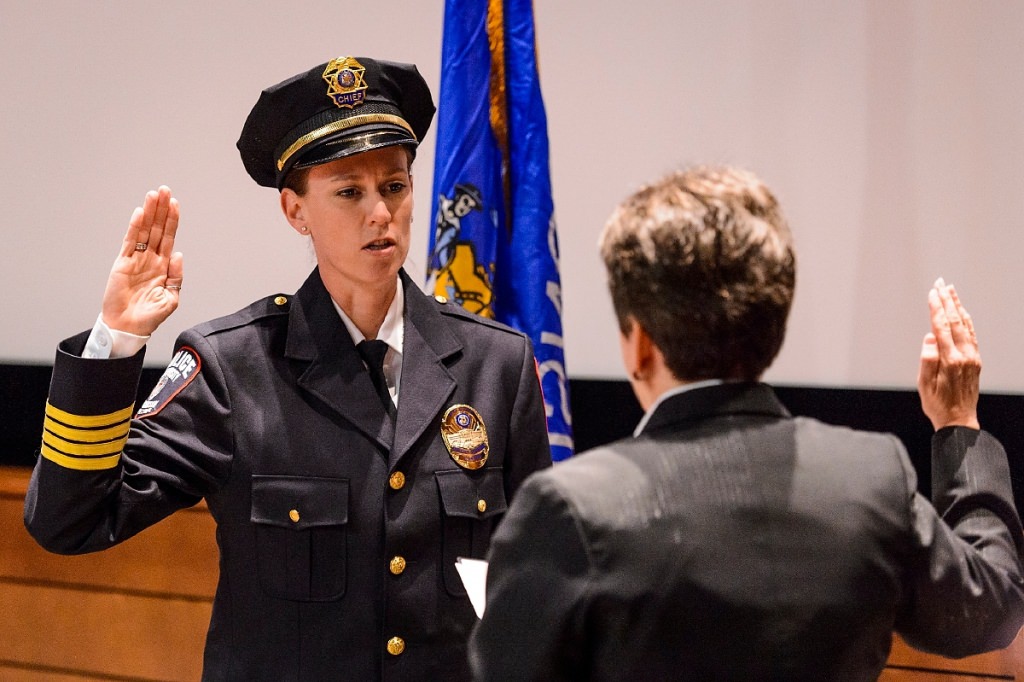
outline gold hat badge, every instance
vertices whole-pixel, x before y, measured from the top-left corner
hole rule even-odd
[[[486,429],[480,414],[473,408],[463,403],[450,407],[445,413],[441,422],[441,434],[445,445],[454,461],[461,467],[472,470],[483,468],[489,453],[489,446]]]
[[[364,103],[367,86],[364,79],[365,68],[354,58],[346,56],[334,59],[328,63],[322,75],[328,86],[327,94],[338,107],[353,108]]]

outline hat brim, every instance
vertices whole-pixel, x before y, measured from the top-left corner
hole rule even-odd
[[[323,138],[306,150],[302,152],[294,162],[285,166],[278,175],[278,188],[283,187],[285,179],[291,170],[311,167],[376,149],[405,144],[414,154],[418,142],[408,131],[398,126],[387,124],[381,124],[376,126],[362,126],[358,132],[347,131]]]

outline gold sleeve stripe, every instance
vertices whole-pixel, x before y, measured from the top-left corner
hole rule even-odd
[[[135,405],[131,405],[110,414],[84,416],[70,413],[59,409],[47,402],[45,411],[47,416],[71,427],[80,428],[88,428],[109,427],[125,421],[131,418]]]
[[[85,429],[69,427],[47,416],[44,421],[44,430],[64,439],[74,441],[92,443],[111,441],[125,436],[129,431],[130,422],[126,421],[108,428],[94,429]]]
[[[86,471],[94,471],[114,468],[119,464],[120,453],[106,456],[85,458],[68,456],[51,448],[44,443],[41,449],[42,456],[67,469]]]
[[[68,455],[82,457],[107,456],[119,453],[123,448],[128,438],[127,434],[116,440],[93,444],[79,443],[63,439],[45,430],[43,436],[43,443],[51,448]]]
[[[60,409],[47,402],[42,439],[41,455],[62,467],[75,470],[102,470],[116,467],[119,463],[122,450],[128,438],[134,404],[112,413],[97,415],[78,415]]]

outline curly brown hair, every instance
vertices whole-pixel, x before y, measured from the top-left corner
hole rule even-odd
[[[634,320],[645,329],[664,356],[669,370],[682,382],[713,378],[757,380],[775,358],[782,344],[795,286],[795,257],[790,230],[774,195],[754,174],[740,169],[699,167],[670,174],[656,183],[639,190],[619,205],[603,230],[599,244],[620,329],[628,335]]]

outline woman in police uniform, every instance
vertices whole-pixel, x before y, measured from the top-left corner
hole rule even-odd
[[[183,275],[181,255],[172,251],[180,209],[166,186],[150,193],[133,215],[105,292],[97,327],[60,343],[48,402],[42,447],[25,506],[26,525],[38,542],[51,551],[71,554],[100,550],[122,541],[179,509],[205,498],[218,525],[221,570],[205,652],[204,680],[467,680],[465,645],[475,615],[454,567],[456,556],[484,557],[494,527],[524,477],[549,463],[544,411],[530,343],[524,335],[422,293],[401,268],[409,248],[412,201],[411,161],[435,113],[429,90],[414,66],[344,56],[264,90],[244,126],[238,145],[245,167],[258,184],[279,188],[283,213],[294,230],[312,240],[318,266],[294,295],[274,295],[180,334],[171,364],[135,417],[131,416],[147,338],[177,307]]]

